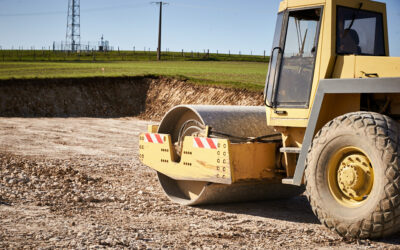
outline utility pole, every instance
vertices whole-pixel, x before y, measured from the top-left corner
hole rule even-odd
[[[169,4],[161,1],[159,2],[152,2],[152,4],[158,4],[160,8],[159,11],[159,22],[158,39],[157,55],[157,59],[158,61],[161,60],[161,43],[162,25],[162,6],[165,5]]]

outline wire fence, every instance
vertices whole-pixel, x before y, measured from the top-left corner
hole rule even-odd
[[[2,49],[0,46],[0,61],[6,62],[7,61],[94,61],[153,61],[157,60],[157,52],[144,48],[144,50],[138,50],[134,47],[131,51],[125,50],[121,50],[117,47],[115,51],[113,47],[108,50],[99,51],[94,49],[90,50],[83,50],[76,52],[55,49],[50,46],[47,48],[43,47],[40,49],[36,49],[32,47],[28,49],[21,47],[17,49]],[[263,62],[268,62],[269,58],[264,51],[263,55],[252,55],[252,51],[248,54],[244,54],[240,51],[232,54],[230,50],[226,53],[220,53],[218,50],[213,53],[209,50],[197,51],[171,51],[167,50],[161,52],[162,60],[169,61],[169,60],[180,61],[240,61]]]

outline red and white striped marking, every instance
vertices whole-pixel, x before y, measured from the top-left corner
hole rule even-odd
[[[164,142],[161,135],[159,134],[149,133],[145,133],[145,142],[161,144],[164,143]]]
[[[193,144],[194,147],[199,148],[213,149],[217,149],[217,139],[208,138],[200,137],[194,137]]]

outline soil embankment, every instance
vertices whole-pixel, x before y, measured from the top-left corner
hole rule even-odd
[[[263,101],[262,93],[252,91],[190,84],[180,80],[160,77],[123,77],[107,78],[100,77],[94,78],[46,79],[13,79],[0,81],[0,116],[5,117],[99,117],[103,118],[137,116],[143,119],[159,120],[169,109],[178,104],[204,104],[227,105],[262,105]]]

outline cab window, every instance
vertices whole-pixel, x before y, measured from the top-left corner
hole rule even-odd
[[[382,14],[369,11],[338,6],[337,11],[337,27],[336,31],[337,33],[336,52],[340,55],[352,54],[357,55],[361,55],[384,56],[385,54],[384,36],[383,27],[383,19]]]

